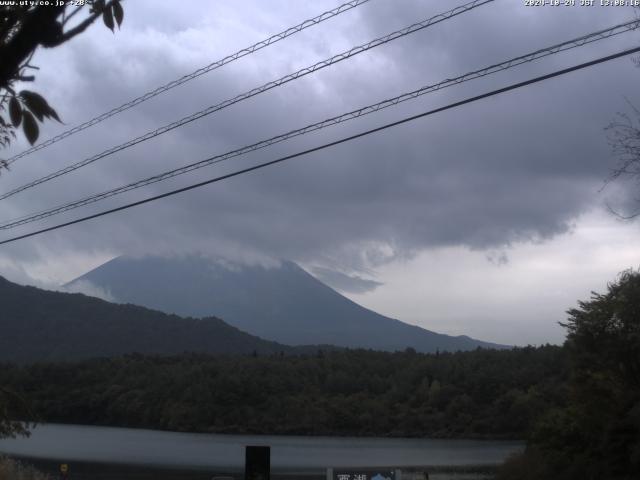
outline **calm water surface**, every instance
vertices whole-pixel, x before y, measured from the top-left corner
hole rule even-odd
[[[36,427],[30,438],[0,439],[0,452],[6,454],[64,461],[77,461],[201,469],[220,468],[236,470],[244,467],[244,446],[249,445],[271,445],[272,470],[288,470],[307,471],[323,469],[327,467],[382,466],[407,467],[438,466],[493,465],[500,463],[510,454],[523,448],[522,442],[506,441],[445,440],[330,437],[228,435],[180,433],[135,429],[51,424],[43,424]]]

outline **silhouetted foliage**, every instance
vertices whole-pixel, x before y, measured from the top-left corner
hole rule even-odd
[[[16,91],[14,87],[17,82],[32,82],[36,77],[27,73],[38,69],[29,63],[38,47],[53,48],[61,45],[83,32],[97,19],[101,16],[105,25],[114,32],[115,23],[120,28],[124,15],[120,0],[87,0],[74,5],[70,2],[10,2],[0,5],[0,91],[0,146],[7,146],[15,136],[15,130],[21,127],[29,143],[34,144],[39,135],[38,122],[43,122],[45,118],[60,121],[56,112],[41,95],[29,90]],[[76,15],[86,12],[83,18]]]
[[[590,301],[579,302],[579,307],[568,311],[568,320],[564,326],[569,330],[565,346],[569,361],[570,374],[568,404],[563,407],[550,409],[535,424],[529,439],[527,451],[523,458],[511,460],[508,474],[503,472],[503,479],[547,478],[552,479],[637,479],[640,471],[640,272],[628,271],[622,273],[617,281],[609,285],[607,294],[593,293]],[[537,463],[537,471],[545,473],[543,477],[537,476],[526,465]],[[519,462],[526,468],[515,468]]]

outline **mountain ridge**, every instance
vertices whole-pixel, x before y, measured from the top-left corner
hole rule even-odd
[[[305,350],[264,340],[244,332],[212,316],[200,319],[183,318],[131,304],[114,304],[101,299],[77,293],[56,292],[13,283],[0,276],[0,298],[3,304],[0,319],[0,361],[22,363],[41,361],[76,360],[85,358],[118,356],[133,353],[167,355],[187,352],[217,354],[252,354],[297,353]]]
[[[505,348],[505,346],[474,339],[465,335],[457,336],[444,335],[379,314],[354,302],[320,281],[292,261],[283,261],[278,265],[268,267],[260,265],[238,265],[197,256],[169,257],[148,256],[135,258],[122,256],[113,259],[68,283],[65,287],[71,289],[83,282],[107,292],[119,301],[137,304],[182,316],[199,317],[213,315],[236,327],[259,337],[290,345],[327,344],[350,348],[368,348],[382,350],[401,350],[412,348],[422,352],[469,350],[479,347],[490,348]]]

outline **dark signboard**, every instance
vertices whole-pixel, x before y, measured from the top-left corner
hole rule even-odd
[[[333,472],[333,480],[396,480],[396,472],[392,470],[360,469],[356,470],[334,469]]]
[[[270,446],[246,446],[245,455],[245,480],[270,480]]]

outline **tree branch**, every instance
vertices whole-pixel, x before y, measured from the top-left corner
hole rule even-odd
[[[613,215],[618,218],[618,219],[627,221],[632,220],[640,216],[640,212],[638,211],[630,215],[623,215],[611,207],[608,202],[605,202],[605,205],[608,211]]]
[[[46,6],[42,7],[38,7],[28,12],[20,28],[8,42],[0,47],[0,58],[2,58],[0,65],[0,86],[5,87],[18,73],[21,66],[33,51],[44,41],[46,41],[46,36],[51,33],[51,25],[55,26],[57,17],[61,14],[65,7],[63,6]]]
[[[98,10],[92,14],[83,21],[73,28],[63,33],[59,42],[52,46],[56,46],[69,40],[75,36],[83,32],[106,10],[110,8],[114,2],[114,0],[111,0],[105,4],[104,8]]]
[[[81,11],[84,5],[79,5],[81,6],[76,7],[72,13],[65,17],[63,21],[63,25],[66,25],[67,22],[80,11]]]

